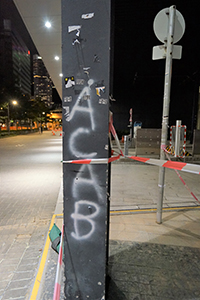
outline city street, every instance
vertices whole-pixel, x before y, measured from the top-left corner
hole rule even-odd
[[[186,189],[173,170],[166,170],[163,224],[159,225],[156,222],[156,213],[152,211],[156,206],[158,170],[156,166],[151,166],[135,162],[126,161],[122,160],[112,164],[111,194],[110,239],[109,244],[108,285],[107,300],[147,300],[200,299],[199,279],[200,267],[199,262],[200,254],[199,250],[200,242],[199,232],[200,214],[198,203]],[[52,300],[56,273],[57,255],[52,249],[47,248],[48,255],[43,263],[44,277],[39,283],[41,287],[40,291],[32,297],[34,283],[39,273],[42,255],[45,251],[47,233],[53,216],[62,214],[62,153],[62,137],[58,134],[53,136],[51,132],[41,133],[0,139],[0,236],[1,240],[0,249],[0,300],[36,300]],[[199,199],[199,175],[181,172],[182,176],[190,188]],[[56,224],[61,228],[62,219],[55,219]],[[170,209],[176,207],[175,211]]]
[[[32,287],[44,245],[50,222],[54,212],[60,188],[62,177],[62,166],[61,161],[62,139],[59,135],[53,136],[51,132],[45,132],[42,134],[32,134],[0,139],[0,237],[1,241],[0,248],[0,299],[27,299]]]

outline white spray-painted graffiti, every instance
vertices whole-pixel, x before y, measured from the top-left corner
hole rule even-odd
[[[66,121],[68,121],[72,120],[76,112],[87,113],[89,114],[91,122],[91,129],[93,130],[95,129],[95,125],[93,115],[93,110],[91,104],[90,97],[91,85],[95,82],[91,79],[89,80],[88,81],[88,86],[84,87],[83,89],[79,95],[75,104],[71,112],[70,111],[69,119],[68,117]],[[88,106],[89,107],[85,107],[81,106],[82,101],[86,101],[84,100],[86,99]]]
[[[72,237],[77,240],[85,240],[91,238],[95,231],[96,225],[95,219],[100,214],[100,207],[97,203],[102,200],[102,189],[99,184],[97,176],[93,171],[92,166],[83,164],[73,180],[72,187],[72,197],[77,200],[74,204],[74,212],[70,215],[73,220],[74,231],[70,233]],[[86,86],[82,89],[72,109],[70,110],[69,106],[63,106],[65,121],[70,122],[76,117],[80,116],[80,114],[89,121],[87,127],[80,126],[73,131],[69,136],[68,145],[71,154],[79,158],[91,158],[96,156],[97,152],[84,151],[80,146],[80,139],[84,139],[91,136],[92,133],[95,129],[95,124],[94,113],[91,101],[91,87],[95,80],[89,79]],[[103,91],[100,87],[99,93]],[[90,193],[84,192],[90,190]],[[81,81],[76,81],[76,83]]]
[[[72,133],[69,139],[69,148],[72,153],[78,158],[88,158],[93,157],[97,155],[97,152],[88,153],[84,153],[77,149],[76,146],[76,142],[78,139],[78,137],[82,137],[84,135],[90,135],[91,133],[89,129],[85,128],[78,128]]]
[[[75,239],[80,240],[87,239],[91,237],[95,230],[95,222],[93,219],[98,215],[99,211],[99,206],[91,201],[83,200],[81,200],[75,203],[75,208],[74,212],[71,216],[74,220],[74,231],[76,231],[71,233],[71,234]],[[80,236],[79,227],[79,221],[84,221],[90,224],[91,225],[91,229],[89,230],[87,234],[81,235]],[[89,210],[89,214],[85,215],[79,213],[79,210],[81,206],[87,206],[88,210]],[[92,213],[90,213],[90,209],[91,211],[93,207],[96,210]]]
[[[83,164],[79,170],[79,172],[76,177],[72,185],[72,193],[75,198],[80,198],[81,195],[81,191],[91,189],[95,190],[96,194],[96,196],[98,199],[102,199],[102,194],[103,196],[102,190],[98,183],[98,179],[97,178],[92,170],[92,166]],[[83,174],[88,174],[87,178],[83,177],[85,176],[80,176]]]

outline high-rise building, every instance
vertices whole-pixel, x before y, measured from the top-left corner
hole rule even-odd
[[[43,62],[42,57],[36,54],[34,55],[33,56],[33,75],[34,93],[34,97],[41,97],[41,100],[49,107],[51,107],[53,103],[52,100],[52,93],[53,83],[45,66]]]
[[[31,95],[31,65],[30,52],[20,35],[12,25],[11,20],[2,18],[0,21],[0,86],[2,86],[8,90],[12,91],[17,89],[19,91],[23,94],[27,94]]]

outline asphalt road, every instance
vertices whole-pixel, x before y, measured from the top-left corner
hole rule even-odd
[[[59,135],[53,136],[49,131],[42,134],[32,134],[0,139],[0,241],[0,299],[28,299],[36,273],[51,219],[54,212],[60,188],[62,177],[61,153],[62,151],[62,139]]]

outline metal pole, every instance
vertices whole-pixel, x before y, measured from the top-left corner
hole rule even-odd
[[[129,121],[130,123],[129,125],[130,129],[130,145],[132,146],[133,131],[133,127],[132,118],[133,110],[131,107],[130,112],[130,117]]]
[[[8,134],[10,134],[10,104],[8,100],[8,105],[7,109],[8,113]]]
[[[127,156],[128,156],[128,141],[129,143],[128,137],[126,134],[124,137],[124,155]]]
[[[176,7],[172,5],[167,13],[169,16],[169,21],[167,43],[167,49],[165,69],[165,74],[164,93],[163,106],[162,125],[161,140],[160,159],[163,160],[165,159],[165,155],[164,148],[165,148],[167,143],[168,129],[169,110],[170,98],[171,83],[172,67],[172,61],[173,45],[174,27],[175,23]],[[159,180],[158,184],[159,190],[159,194],[157,206],[157,222],[158,224],[162,223],[162,210],[163,202],[164,186],[165,172],[165,168],[160,166],[159,171]]]
[[[176,127],[175,142],[175,157],[178,157],[180,153],[180,137],[181,127],[182,121],[180,120],[176,120]]]

